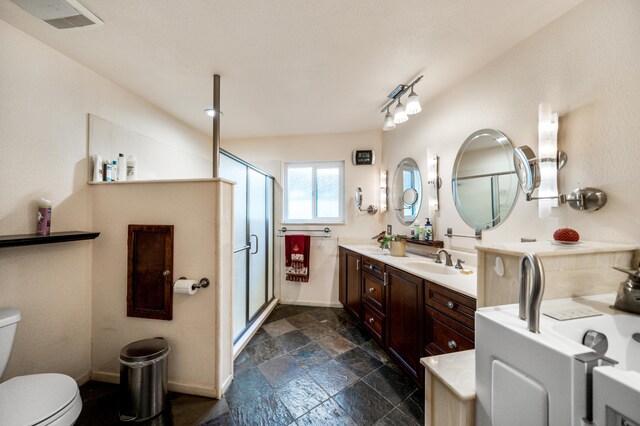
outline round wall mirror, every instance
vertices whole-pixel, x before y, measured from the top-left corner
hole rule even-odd
[[[484,230],[494,228],[506,220],[514,205],[518,192],[519,182],[514,165],[514,149],[508,138],[501,132],[491,129],[484,129],[473,133],[467,138],[457,154],[452,173],[452,189],[454,202],[458,212],[464,221],[472,228]]]
[[[420,209],[422,197],[422,185],[420,171],[415,161],[410,158],[405,158],[399,163],[394,176],[392,187],[392,203],[398,220],[404,225],[409,225],[416,220]]]

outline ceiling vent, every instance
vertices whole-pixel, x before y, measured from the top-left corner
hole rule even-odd
[[[15,3],[36,17],[59,29],[66,29],[84,27],[96,25],[102,25],[104,22],[76,0],[11,0]]]

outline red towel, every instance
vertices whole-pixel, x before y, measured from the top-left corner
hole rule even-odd
[[[301,282],[308,282],[309,278],[309,264],[310,242],[310,235],[285,235],[285,250],[286,280],[288,281]]]

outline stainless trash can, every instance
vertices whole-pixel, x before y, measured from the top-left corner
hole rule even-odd
[[[167,358],[170,348],[164,338],[152,338],[133,342],[121,349],[119,358],[120,366],[120,421],[144,421],[157,415],[163,411],[166,404],[168,373],[167,366],[168,362]]]

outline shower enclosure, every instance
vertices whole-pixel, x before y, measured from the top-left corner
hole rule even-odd
[[[221,150],[220,163],[220,177],[235,181],[234,194],[234,205],[233,256],[234,260],[233,293],[233,334],[235,343],[274,297],[273,249],[274,243],[273,201],[274,193],[274,178],[228,152]]]

